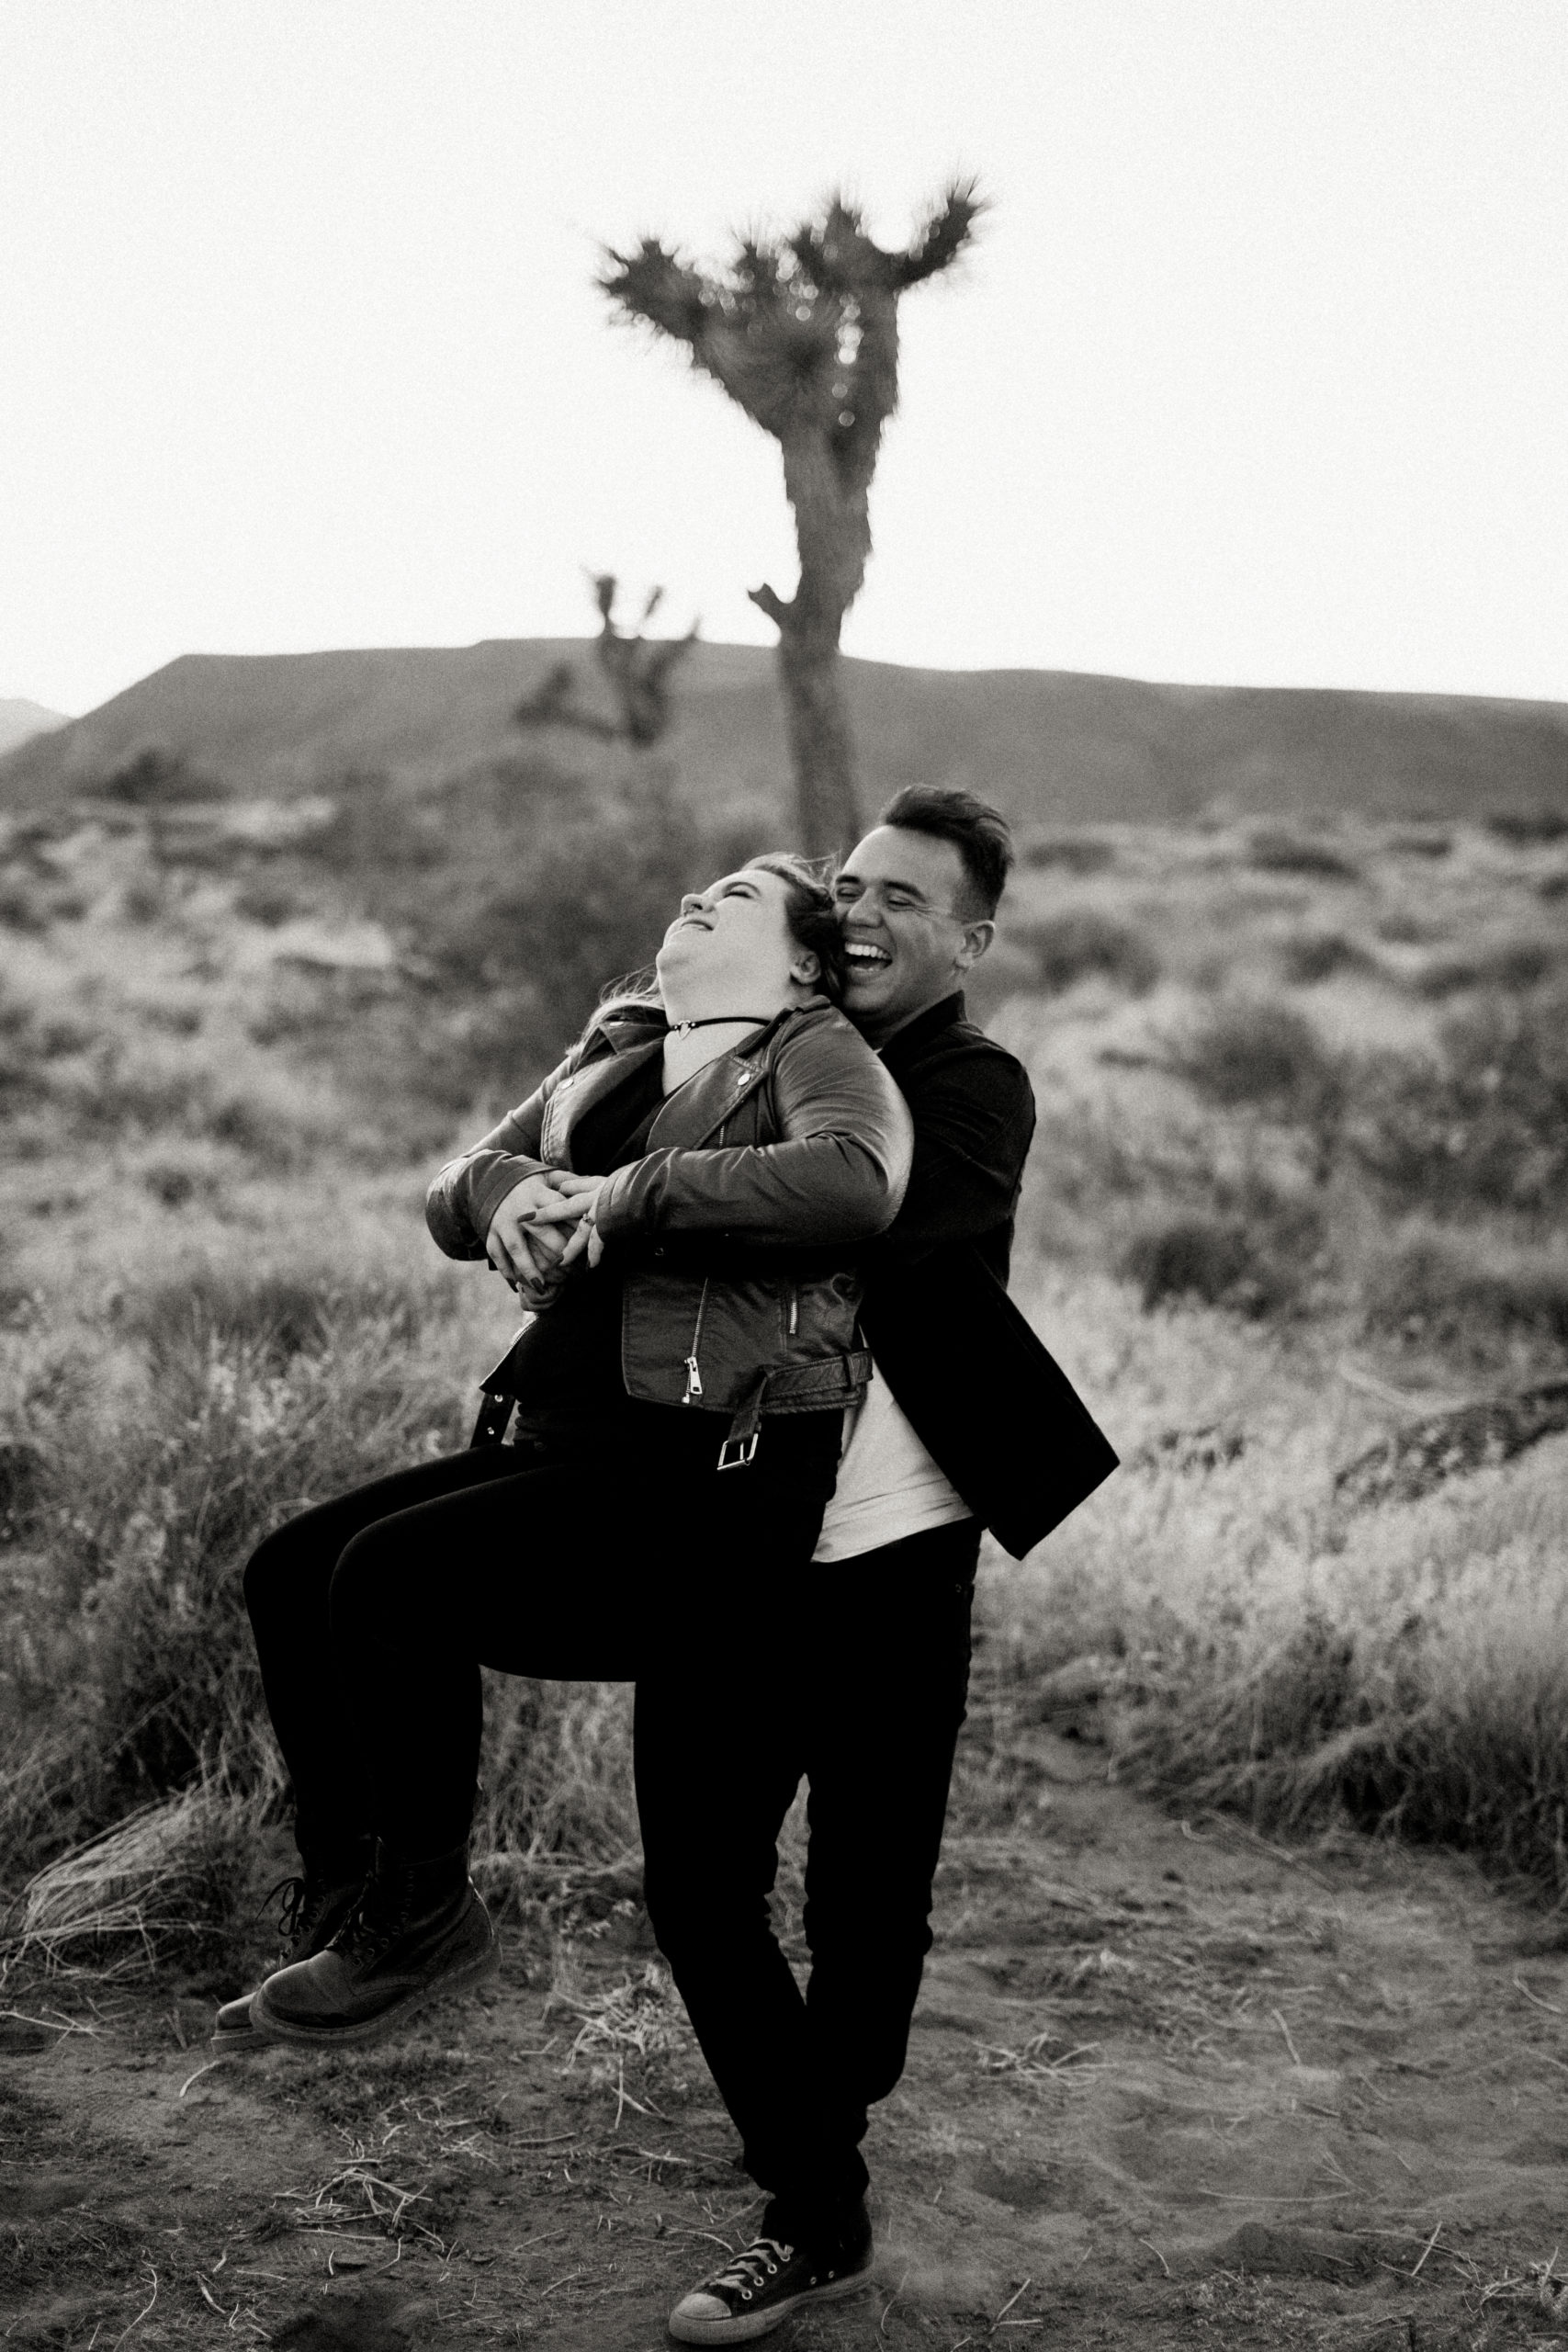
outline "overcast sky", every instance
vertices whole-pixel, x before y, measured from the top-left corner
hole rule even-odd
[[[891,241],[952,169],[978,173],[995,206],[972,262],[904,304],[903,401],[873,491],[876,554],[845,636],[849,651],[907,662],[1088,669],[1171,680],[1384,686],[1568,698],[1568,10],[1540,0],[0,0],[0,690],[78,712],[184,650],[265,651],[587,632],[586,565],[666,585],[671,624],[699,612],[710,638],[773,641],[746,586],[794,580],[776,447],[671,354],[612,323],[593,284],[597,248],[655,229],[713,255],[737,223],[783,223],[840,182]]]

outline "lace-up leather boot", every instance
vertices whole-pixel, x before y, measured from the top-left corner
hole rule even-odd
[[[374,1841],[368,1836],[336,1848],[301,1849],[302,1873],[284,1880],[270,1891],[263,1905],[281,1896],[279,1967],[287,1967],[321,1952],[347,1917],[363,1890],[373,1861]],[[268,2043],[274,2037],[256,2027],[253,2018],[254,1991],[223,2005],[218,2014],[210,2046],[219,2051],[242,2050]]]
[[[761,2236],[679,2301],[667,2322],[671,2335],[681,2343],[725,2345],[748,2341],[767,2334],[802,2308],[848,2296],[864,2283],[872,2262],[872,2229],[863,2203],[836,2233],[796,2245],[776,2237]]]
[[[411,1860],[378,1840],[372,1874],[354,1909],[321,1951],[270,1976],[254,1997],[254,2015],[257,2028],[280,2041],[322,2047],[367,2042],[386,2035],[428,2002],[481,1983],[499,1969],[499,1942],[483,1901],[468,1878],[466,1844],[432,1860]]]

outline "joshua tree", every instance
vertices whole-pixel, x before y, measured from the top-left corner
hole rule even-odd
[[[592,584],[603,625],[597,643],[598,657],[620,705],[623,732],[635,745],[645,748],[658,741],[669,725],[671,675],[697,640],[701,624],[695,620],[685,638],[649,642],[642,634],[663,598],[663,588],[655,586],[647,597],[636,633],[627,637],[617,628],[613,616],[618,584],[614,575],[599,575]]]
[[[602,625],[597,643],[598,656],[619,708],[619,718],[612,722],[577,704],[575,669],[570,662],[557,663],[513,711],[514,722],[521,727],[567,726],[607,741],[624,739],[645,750],[660,740],[670,722],[671,681],[674,671],[698,639],[700,623],[694,622],[684,639],[649,641],[642,633],[664,596],[659,586],[648,594],[636,633],[628,636],[616,628],[614,614],[618,584],[615,575],[596,575],[592,582]]]
[[[885,252],[866,234],[859,209],[840,196],[780,240],[742,239],[727,271],[705,275],[657,239],[646,239],[633,254],[610,253],[599,284],[622,313],[686,345],[692,360],[782,446],[785,490],[795,518],[800,578],[788,601],[765,583],[749,594],[780,630],[779,652],[804,847],[817,854],[842,848],[858,831],[853,751],[838,665],[841,620],[862,586],[871,546],[868,497],[884,425],[897,403],[897,303],[904,291],[950,266],[969,242],[981,204],[972,182],[951,185],[905,251]]]

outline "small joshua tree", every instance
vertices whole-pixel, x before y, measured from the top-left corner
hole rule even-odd
[[[686,345],[692,360],[780,444],[800,558],[798,584],[787,602],[766,583],[749,594],[776,627],[803,846],[817,855],[843,848],[859,831],[853,750],[840,676],[841,620],[863,585],[871,543],[868,498],[884,426],[897,404],[898,300],[910,288],[949,267],[969,243],[981,205],[972,182],[950,185],[906,250],[886,252],[867,235],[859,209],[840,196],[780,240],[743,239],[726,272],[705,275],[657,239],[646,239],[634,254],[609,254],[600,285],[622,313]]]
[[[617,628],[613,616],[618,587],[615,575],[600,575],[594,579],[594,595],[603,621],[596,651],[621,708],[623,731],[628,740],[642,749],[653,745],[663,735],[671,717],[671,694],[673,673],[697,640],[701,623],[694,621],[685,638],[649,642],[642,634],[662,600],[663,589],[656,586],[648,594],[637,631],[628,637]]]
[[[619,718],[612,722],[577,703],[575,666],[568,661],[555,664],[537,686],[517,705],[513,717],[519,727],[563,726],[608,741],[626,740],[641,750],[659,742],[671,721],[672,674],[698,639],[701,624],[694,622],[684,639],[649,641],[642,633],[662,600],[663,589],[656,586],[647,596],[637,632],[628,636],[618,628],[613,616],[619,585],[614,574],[593,576],[592,588],[602,624],[597,647],[599,660],[618,707]]]

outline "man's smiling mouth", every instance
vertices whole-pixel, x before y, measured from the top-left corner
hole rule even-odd
[[[893,958],[888,951],[869,942],[852,942],[846,944],[845,956],[850,970],[862,976],[870,976],[886,967]]]

